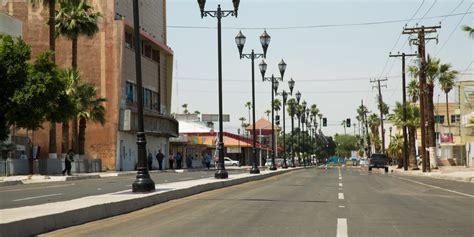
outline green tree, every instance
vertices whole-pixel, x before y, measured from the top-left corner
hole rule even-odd
[[[411,98],[411,102],[415,103],[418,101],[420,93],[419,87],[419,83],[417,79],[412,79],[409,83],[407,89],[407,93],[410,97]]]
[[[97,23],[98,18],[102,15],[98,12],[94,12],[93,7],[83,0],[79,0],[75,1],[63,1],[59,2],[59,9],[56,13],[55,20],[56,36],[64,36],[72,41],[72,68],[77,70],[78,53],[77,55],[78,43],[78,39],[81,35],[89,37],[93,37],[99,30]],[[78,141],[78,121],[76,115],[72,118],[68,118],[64,121],[62,121],[62,138],[63,142],[62,147],[62,153],[66,153],[68,149],[68,143],[69,125],[69,120],[73,118],[72,135],[72,146],[77,153]]]
[[[16,106],[14,102],[11,99],[17,90],[21,88],[26,84],[28,75],[28,65],[27,61],[30,59],[31,49],[22,39],[14,39],[10,36],[0,34],[0,127],[0,141],[2,141],[8,137],[10,125],[15,124],[16,119],[9,113],[12,108]]]
[[[189,104],[183,104],[182,106],[183,110],[183,114],[189,114],[188,105]]]
[[[399,134],[394,134],[396,135],[391,136],[389,145],[387,151],[388,154],[391,159],[397,159],[398,161],[398,166],[400,169],[403,163],[403,146],[404,142],[403,140],[403,136]]]
[[[77,92],[77,97],[79,100],[76,108],[78,113],[79,123],[79,155],[85,155],[85,142],[86,126],[88,121],[99,122],[102,126],[105,122],[105,108],[102,104],[107,100],[104,98],[97,98],[97,92],[96,87],[92,84],[86,83],[79,86]]]
[[[469,26],[466,25],[462,27],[463,31],[468,32],[470,37],[473,38],[474,38],[474,28],[473,28]]]
[[[358,141],[357,137],[350,135],[335,135],[336,150],[336,154],[339,156],[344,157],[350,157],[351,155],[351,151],[353,151],[357,150],[357,145]]]
[[[194,110],[194,114],[199,115],[201,114],[201,112],[196,110],[195,112]]]
[[[438,79],[441,86],[441,89],[445,92],[446,106],[446,110],[448,125],[449,130],[450,128],[450,120],[448,104],[448,95],[449,93],[453,88],[455,81],[456,78],[459,73],[458,71],[454,70],[451,69],[451,65],[449,64],[442,64],[444,65],[440,65],[440,74]]]
[[[276,111],[277,115],[279,110],[280,112],[281,107],[281,100],[277,99],[274,99],[273,104],[272,103],[273,109]]]
[[[269,120],[269,115],[271,114],[271,110],[266,110],[265,113],[267,117],[267,120]]]
[[[248,120],[250,123],[251,119],[251,115],[252,103],[249,101],[245,103],[245,108],[249,109],[248,110]]]
[[[367,119],[368,125],[371,132],[371,136],[372,144],[374,145],[376,152],[380,152],[381,150],[381,142],[379,134],[379,130],[378,128],[380,125],[380,120],[377,114],[373,113]]]

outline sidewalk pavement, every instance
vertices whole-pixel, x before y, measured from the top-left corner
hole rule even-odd
[[[0,236],[30,236],[48,232],[55,230],[127,213],[148,207],[171,200],[181,198],[203,192],[263,179],[293,171],[302,170],[303,168],[296,168],[280,169],[276,171],[265,170],[258,174],[243,173],[230,175],[228,179],[223,179],[207,178],[156,185],[156,191],[147,193],[134,193],[130,190],[126,190],[118,192],[107,194],[91,196],[65,201],[16,208],[4,209],[0,210]]]
[[[38,174],[30,175],[24,175],[6,176],[0,177],[0,187],[5,186],[21,184],[27,184],[40,183],[55,182],[76,180],[101,178],[114,177],[128,175],[136,175],[138,171],[106,171],[108,172],[84,173],[74,173],[70,176],[56,175],[42,175]],[[209,171],[205,168],[194,168],[192,169],[170,169],[159,171],[161,170],[153,170],[149,172],[151,173],[173,172],[180,173],[186,172]],[[226,167],[227,170],[248,170],[252,167],[248,166],[243,166],[239,167]],[[265,168],[261,166],[260,170],[264,170]]]
[[[398,169],[397,166],[391,166],[390,171],[398,175],[408,176],[427,177],[439,179],[449,180],[474,183],[474,168],[468,168],[460,166],[441,166],[437,169],[432,169],[431,172],[427,172],[423,173],[420,166],[420,170],[410,170],[405,171],[402,169]]]

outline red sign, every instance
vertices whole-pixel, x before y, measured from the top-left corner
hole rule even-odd
[[[441,143],[454,143],[454,141],[453,134],[451,133],[445,133],[440,135],[440,139]]]

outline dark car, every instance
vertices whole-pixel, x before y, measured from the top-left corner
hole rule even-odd
[[[381,168],[385,169],[385,172],[388,172],[389,168],[389,161],[388,157],[384,154],[372,154],[369,160],[369,171],[371,171],[373,167],[374,168]]]

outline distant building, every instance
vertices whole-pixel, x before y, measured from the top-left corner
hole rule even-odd
[[[135,65],[133,35],[132,1],[118,0],[90,0],[92,6],[104,16],[99,21],[99,32],[92,38],[80,37],[78,44],[78,68],[81,73],[82,80],[92,83],[97,87],[99,96],[108,99],[105,104],[106,112],[106,122],[104,126],[92,123],[87,123],[85,151],[86,159],[101,159],[103,170],[133,170],[137,162],[137,148],[135,131],[137,131],[137,89],[135,75]],[[142,64],[144,107],[144,124],[147,137],[147,153],[156,154],[160,148],[165,155],[169,152],[169,137],[178,137],[178,123],[170,114],[172,86],[173,52],[167,45],[166,14],[166,0],[140,1],[140,31],[142,43]],[[49,49],[48,9],[41,4],[33,8],[28,1],[13,1],[9,0],[0,5],[0,12],[16,17],[24,23],[23,31],[24,39],[28,44],[32,45],[32,59],[41,52]],[[56,42],[56,61],[59,66],[64,68],[71,67],[71,41],[59,36]],[[31,139],[42,147],[39,159],[48,158],[48,138],[49,124],[44,124],[44,129],[35,132]],[[61,125],[57,124],[57,154],[61,153]],[[0,25],[4,22],[2,17]]]
[[[13,37],[22,37],[22,22],[18,19],[14,17],[4,13],[0,12],[0,34],[4,34],[9,35]]]

